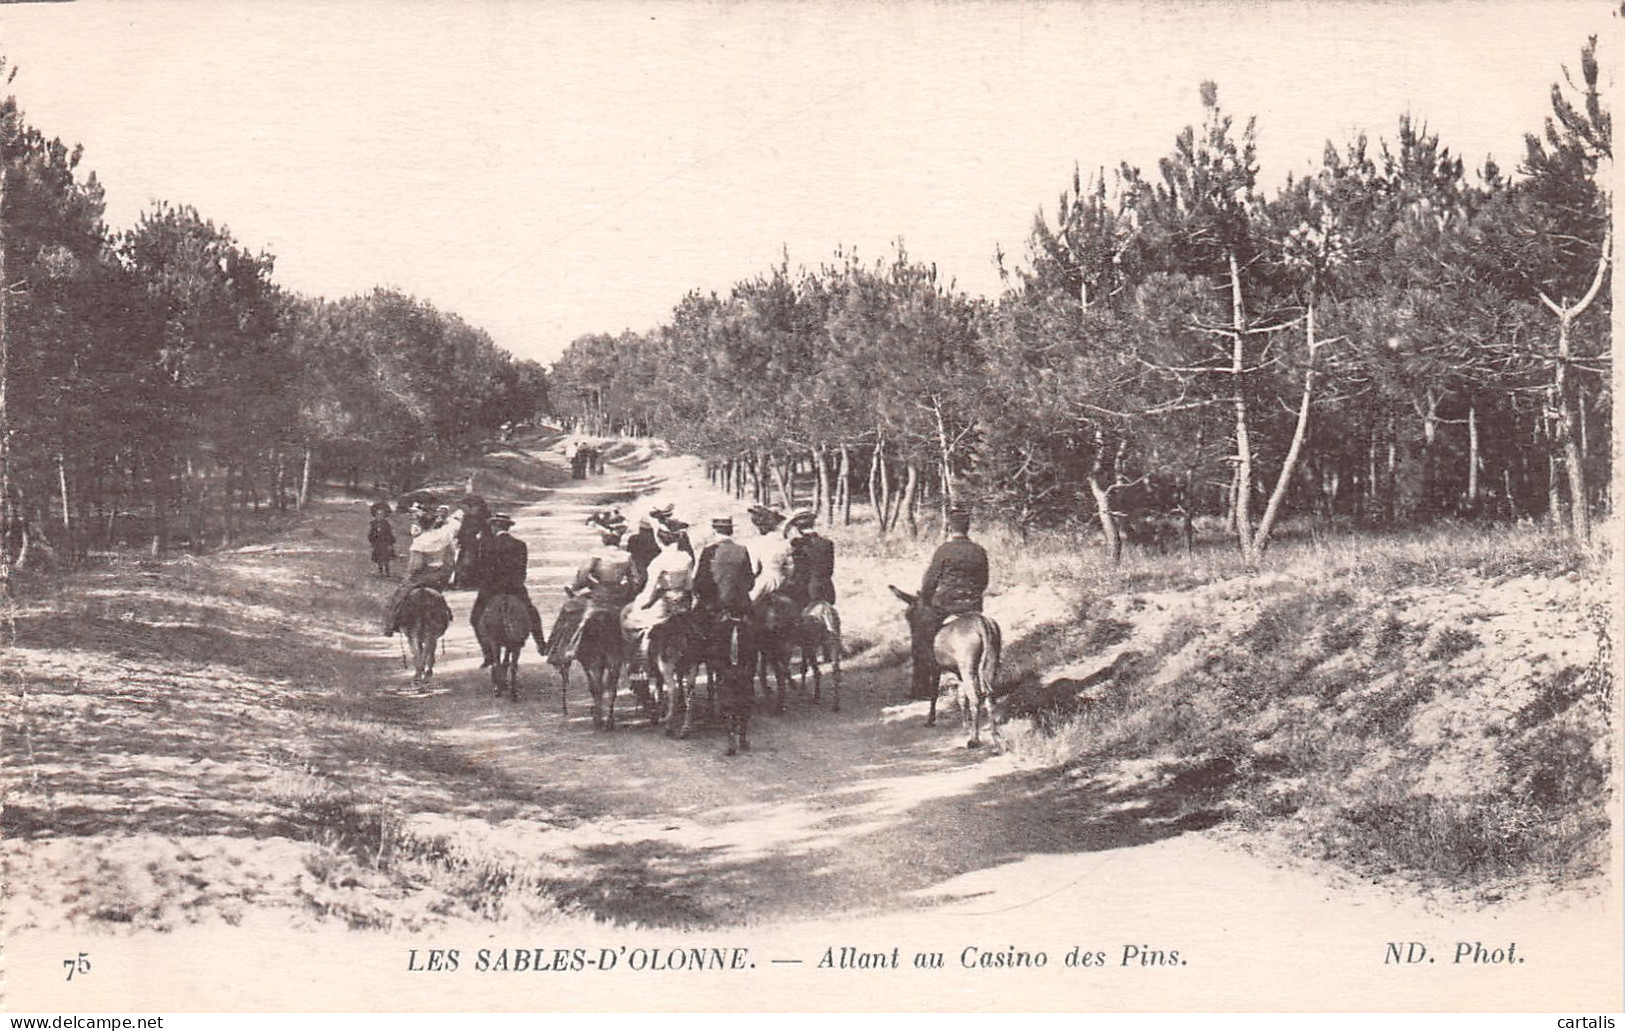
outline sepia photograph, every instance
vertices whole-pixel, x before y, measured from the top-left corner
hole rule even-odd
[[[1625,1009],[1620,652],[1625,586],[1612,335],[1612,117],[1625,73],[1620,0],[1146,0],[603,0],[111,1],[0,4],[0,1009],[11,1015],[117,1015],[156,1028],[165,1014],[997,1013],[1122,1014],[1552,1014],[1604,1029]]]

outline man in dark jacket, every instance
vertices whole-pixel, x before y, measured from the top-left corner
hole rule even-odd
[[[640,518],[638,529],[627,541],[627,549],[633,562],[641,572],[646,573],[650,562],[659,554],[661,549],[654,530],[653,523],[654,512]]]
[[[694,594],[701,607],[716,615],[726,614],[744,616],[750,609],[750,592],[755,580],[751,559],[745,548],[732,539],[733,525],[731,516],[712,520],[712,527],[716,538],[702,549],[697,561],[694,582]]]
[[[816,515],[811,509],[801,509],[792,514],[788,521],[786,535],[791,539],[792,567],[789,591],[803,608],[820,600],[834,605],[836,598],[833,576],[835,551],[833,542],[816,533]]]
[[[968,539],[969,513],[955,508],[947,516],[948,538],[935,551],[921,584],[919,602],[922,606],[934,608],[944,616],[968,612],[980,612],[989,577],[988,557],[984,548]]]
[[[528,610],[534,639],[539,652],[545,653],[546,642],[539,613],[529,596],[526,584],[528,549],[525,543],[511,534],[513,518],[502,514],[492,514],[487,520],[489,535],[482,539],[475,568],[478,591],[470,616],[470,621],[479,636],[480,617],[491,598],[505,594],[520,598]],[[490,644],[481,638],[480,643],[484,654],[483,669],[493,665],[496,660]]]
[[[466,516],[457,534],[458,554],[451,588],[458,590],[474,589],[479,587],[478,561],[483,545],[492,533],[488,525],[490,510],[484,499],[478,495],[468,494],[459,505]]]
[[[914,678],[911,690],[914,698],[930,698],[935,691],[937,670],[933,648],[936,631],[949,616],[969,612],[980,612],[989,577],[989,565],[986,550],[968,538],[969,513],[955,508],[948,513],[946,524],[948,538],[936,549],[922,580],[918,603],[922,611],[934,614],[934,618],[921,620],[916,623],[912,642]]]

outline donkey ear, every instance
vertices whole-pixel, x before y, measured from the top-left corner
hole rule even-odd
[[[913,605],[916,599],[915,596],[909,594],[892,585],[888,585],[888,589],[897,597],[907,605]]]

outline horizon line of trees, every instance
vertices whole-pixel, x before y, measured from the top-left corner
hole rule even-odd
[[[157,202],[130,229],[115,232],[104,223],[104,192],[94,173],[81,175],[82,152],[27,124],[14,96],[0,102],[0,586],[32,550],[75,558],[93,545],[138,539],[160,555],[179,537],[196,550],[209,540],[231,545],[247,513],[303,506],[313,482],[337,471],[355,482],[363,471],[404,491],[438,457],[464,448],[507,423],[529,420],[546,406],[546,371],[536,362],[515,360],[483,331],[424,301],[388,288],[337,301],[301,296],[276,284],[271,254],[250,251],[191,206]]]
[[[555,415],[587,430],[657,435],[706,458],[715,478],[739,494],[791,503],[797,471],[811,472],[815,504],[827,520],[851,519],[854,492],[868,500],[879,532],[918,527],[922,505],[969,504],[1018,528],[1094,524],[1115,560],[1127,535],[1163,532],[1189,543],[1199,520],[1222,526],[1250,562],[1260,558],[1288,515],[1394,527],[1444,517],[1547,518],[1585,539],[1594,513],[1608,508],[1611,461],[1611,116],[1601,103],[1595,36],[1581,49],[1580,76],[1552,86],[1552,112],[1512,176],[1489,161],[1473,175],[1427,125],[1401,116],[1394,139],[1327,144],[1319,169],[1267,193],[1259,187],[1252,119],[1239,125],[1204,82],[1201,124],[1186,127],[1151,174],[1125,164],[1087,177],[1075,170],[1052,212],[1038,211],[1020,268],[997,256],[1005,288],[997,299],[970,298],[904,249],[870,264],[847,252],[814,270],[777,267],[718,292],[691,291],[656,330],[578,338],[550,370]]]

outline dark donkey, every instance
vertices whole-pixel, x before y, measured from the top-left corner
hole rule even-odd
[[[400,622],[413,654],[415,665],[414,684],[426,681],[433,676],[436,646],[441,640],[453,618],[450,608],[439,591],[431,587],[419,586],[408,593],[402,603]]]
[[[966,745],[972,749],[981,745],[980,728],[982,708],[991,703],[1001,650],[1001,632],[997,623],[978,611],[950,617],[934,631],[929,654],[936,667],[927,678],[932,689],[927,726],[935,723],[940,671],[945,668],[957,673],[959,702],[972,724],[972,735]],[[915,641],[914,660],[917,664],[928,658],[920,645],[922,636],[933,632],[940,614],[933,610],[919,605],[917,597],[890,585],[890,590],[906,604],[905,616]],[[989,720],[992,736],[998,739],[997,714],[989,705]]]
[[[821,699],[822,677],[821,665],[825,661],[832,663],[833,685],[832,711],[840,712],[840,698],[842,634],[840,616],[834,605],[826,601],[815,601],[804,610],[801,617],[797,645],[802,655],[801,686],[805,693],[807,671],[811,667],[814,683],[813,700],[816,704]]]
[[[651,678],[657,689],[657,704],[666,723],[666,735],[681,738],[688,738],[694,730],[694,701],[697,665],[704,659],[705,644],[705,627],[695,612],[682,612],[655,627],[651,632],[649,654]]]
[[[512,595],[503,594],[492,597],[483,609],[476,634],[483,647],[488,647],[497,659],[491,667],[493,690],[498,697],[506,691],[511,700],[517,700],[517,668],[520,654],[532,630],[529,613],[522,599]]]
[[[790,674],[791,657],[801,631],[799,608],[792,599],[781,593],[773,592],[756,601],[746,619],[744,639],[747,666],[757,672],[764,694],[772,698],[774,692],[768,687],[767,676],[770,668],[777,684],[776,711],[782,714],[786,711],[786,689]]]
[[[590,608],[584,615],[573,657],[582,667],[592,700],[594,727],[603,730],[614,730],[614,709],[621,673],[626,660],[626,646],[622,635],[618,613],[609,609]],[[561,668],[561,709],[568,690],[569,662]]]

